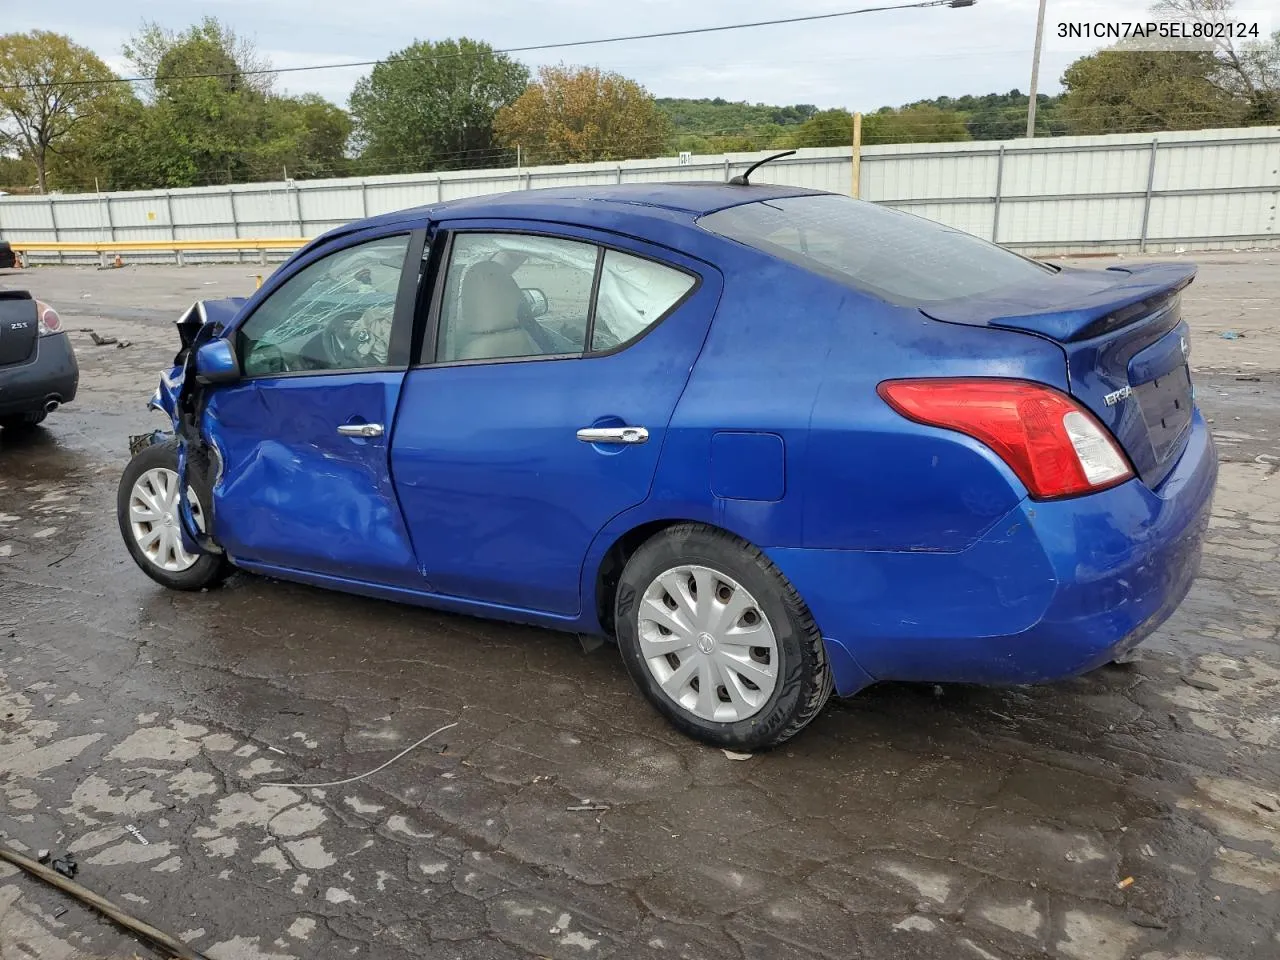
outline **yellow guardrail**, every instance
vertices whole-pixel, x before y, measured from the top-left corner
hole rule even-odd
[[[135,253],[173,252],[179,265],[184,264],[184,253],[232,251],[257,251],[261,262],[265,263],[267,251],[295,251],[310,242],[310,238],[226,238],[201,240],[127,240],[105,241],[11,241],[11,248],[25,260],[28,254],[52,254],[97,253],[104,266],[112,257],[119,259],[122,253]]]
[[[14,241],[10,244],[15,251],[24,252],[108,252],[179,251],[267,250],[297,249],[310,242],[310,238],[238,238],[234,239],[135,241]]]

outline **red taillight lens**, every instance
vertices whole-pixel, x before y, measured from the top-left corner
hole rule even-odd
[[[35,301],[38,319],[38,331],[40,336],[45,336],[63,331],[60,318],[56,311],[49,305],[37,300]]]
[[[879,395],[901,415],[922,423],[959,431],[984,443],[1005,461],[1036,499],[1065,497],[1100,490],[1134,476],[1127,460],[1105,428],[1069,396],[1050,387],[1026,381],[972,378],[885,381],[878,386]]]

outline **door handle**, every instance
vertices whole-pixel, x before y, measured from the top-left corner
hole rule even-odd
[[[576,436],[581,441],[594,444],[638,444],[645,443],[649,437],[649,432],[645,427],[627,426],[612,428],[584,428],[577,431]]]
[[[382,436],[384,432],[384,425],[375,423],[360,423],[358,424],[345,424],[338,426],[337,431],[340,435],[351,437],[374,438]]]

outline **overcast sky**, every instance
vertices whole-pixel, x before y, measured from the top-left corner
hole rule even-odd
[[[656,96],[716,97],[777,104],[806,103],[866,111],[928,97],[1028,90],[1037,0],[978,0],[976,7],[891,11],[809,23],[519,55],[530,66],[563,61],[618,71],[641,82]],[[562,0],[113,0],[0,0],[0,29],[22,31],[38,28],[64,33],[95,51],[119,73],[129,71],[119,48],[145,19],[178,29],[206,14],[214,15],[256,41],[277,67],[375,59],[416,40],[469,36],[499,48],[855,9],[875,0]],[[1066,19],[1145,17],[1148,0],[1049,0],[1048,25]],[[290,93],[315,92],[343,105],[363,67],[281,75],[278,86]],[[1040,90],[1057,93],[1063,68],[1083,51],[1062,47],[1047,24]]]

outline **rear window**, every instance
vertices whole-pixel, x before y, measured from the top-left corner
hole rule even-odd
[[[895,303],[911,305],[985,295],[1040,279],[1055,269],[953,228],[885,207],[839,195],[809,195],[748,203],[704,216],[698,222],[703,228],[763,251],[804,268],[867,291]]]

